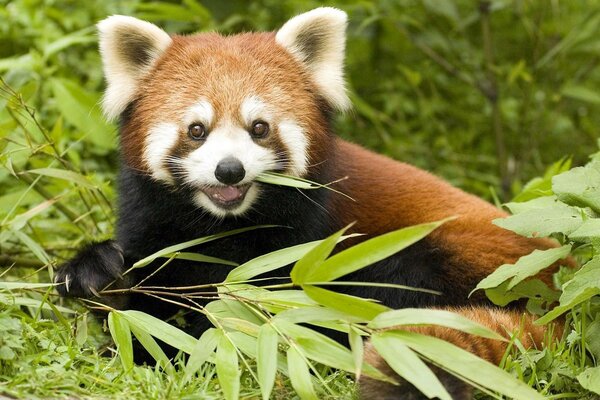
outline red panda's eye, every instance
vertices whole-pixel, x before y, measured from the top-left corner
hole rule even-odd
[[[269,132],[269,126],[266,122],[262,121],[255,121],[252,126],[251,135],[256,138],[263,138],[267,136]]]
[[[188,128],[188,134],[192,139],[197,140],[202,140],[206,138],[207,134],[206,129],[203,124],[197,123],[193,124],[191,124]]]

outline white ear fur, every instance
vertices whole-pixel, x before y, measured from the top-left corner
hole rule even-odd
[[[97,27],[99,32],[100,44],[100,52],[102,57],[107,86],[102,105],[105,115],[110,119],[114,119],[120,115],[134,98],[140,80],[170,44],[172,40],[166,32],[151,23],[127,16],[116,15],[107,18],[98,23]]]
[[[276,33],[276,41],[285,48],[299,61],[305,65],[312,76],[314,82],[318,87],[325,98],[332,106],[340,110],[348,109],[350,104],[345,87],[343,72],[345,45],[345,33],[347,22],[347,14],[339,9],[328,7],[320,7],[294,17],[284,24],[282,28]]]

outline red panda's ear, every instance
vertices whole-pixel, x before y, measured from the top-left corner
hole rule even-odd
[[[349,108],[350,103],[346,92],[343,73],[345,46],[345,33],[347,22],[347,14],[339,9],[328,7],[322,7],[299,15],[286,22],[276,35],[276,41],[285,48],[299,61],[305,66],[324,97],[333,107],[342,110]]]
[[[105,76],[107,81],[107,88],[103,100],[103,109],[108,119],[113,119],[119,116],[133,99],[137,90],[140,78],[144,76],[172,41],[171,37],[161,29],[151,23],[127,16],[116,15],[106,18],[97,25],[99,33],[100,50],[103,62]]]

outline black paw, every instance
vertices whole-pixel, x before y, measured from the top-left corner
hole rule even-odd
[[[96,294],[114,281],[122,281],[121,276],[124,266],[124,259],[123,252],[119,245],[112,240],[102,242],[91,244],[79,251],[77,255],[71,260],[60,266],[56,274],[55,281],[58,284],[57,289],[60,295],[64,297],[77,297],[90,298],[98,295]]]

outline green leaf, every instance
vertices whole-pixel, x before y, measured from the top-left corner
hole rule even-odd
[[[596,255],[593,259],[589,261],[579,270],[575,274],[572,279],[563,286],[563,292],[560,298],[560,305],[556,307],[551,311],[536,321],[536,324],[546,324],[572,308],[596,295],[600,294],[600,256]]]
[[[50,264],[51,262],[49,257],[45,250],[34,240],[23,231],[13,231],[12,233],[22,242],[26,245],[37,258],[45,264]]]
[[[200,336],[190,354],[190,356],[185,367],[184,382],[188,382],[191,377],[197,372],[213,353],[219,342],[223,332],[214,328],[209,328]]]
[[[85,90],[73,80],[55,78],[51,78],[49,82],[54,94],[56,100],[55,103],[65,120],[74,126],[84,134],[85,140],[90,142],[105,150],[114,149],[116,145],[115,134],[116,131],[115,126],[107,123],[101,113],[99,106],[99,96]]]
[[[202,244],[223,238],[234,235],[257,229],[276,227],[276,225],[262,225],[258,226],[247,227],[229,231],[207,236],[195,239],[174,245],[165,248],[136,262],[132,268],[139,268],[148,265],[157,258],[164,257],[169,254],[175,253],[187,248]]]
[[[268,400],[272,391],[275,380],[277,368],[278,342],[278,334],[271,324],[266,324],[262,325],[258,333],[257,342],[257,356],[256,358],[258,379],[260,386],[263,399]]]
[[[10,290],[27,289],[46,288],[56,286],[56,284],[50,283],[40,283],[18,282],[0,282],[0,289]]]
[[[110,312],[108,316],[108,324],[111,335],[117,347],[117,348],[121,362],[125,371],[130,371],[133,367],[133,350],[131,334],[128,321],[120,316],[119,313]]]
[[[341,238],[343,234],[351,225],[349,225],[323,240],[309,251],[301,258],[297,261],[292,270],[290,275],[293,283],[300,285],[306,281],[307,276],[322,263],[327,258]]]
[[[437,325],[462,331],[471,334],[492,339],[501,340],[505,340],[502,336],[496,332],[457,313],[444,310],[426,309],[407,308],[405,309],[394,310],[379,314],[366,326],[376,329],[387,328],[402,325]]]
[[[588,368],[577,376],[578,381],[582,387],[596,394],[600,394],[600,366],[596,367]]]
[[[511,302],[523,298],[528,298],[551,303],[558,301],[560,293],[550,288],[542,281],[538,279],[530,279],[519,283],[510,290],[508,288],[510,281],[508,280],[495,288],[485,289],[486,296],[495,304],[503,307],[507,305]]]
[[[328,282],[353,272],[391,256],[420,240],[437,228],[443,224],[446,220],[442,221],[422,224],[401,229],[381,235],[353,246],[333,256],[321,263],[317,263],[308,273],[302,282]]]
[[[273,321],[282,319],[292,323],[332,322],[338,322],[353,323],[366,322],[367,320],[339,311],[319,306],[305,306],[297,308],[289,309],[278,313],[273,319]]]
[[[355,366],[354,370],[355,378],[358,381],[360,378],[363,367],[364,353],[364,344],[363,339],[360,332],[356,328],[352,326],[349,331],[349,342]]]
[[[368,320],[375,318],[380,313],[391,310],[388,307],[362,298],[338,293],[310,285],[306,285],[302,288],[308,296],[319,303],[325,306],[330,307],[336,310]]]
[[[127,320],[129,324],[172,346],[189,354],[192,352],[196,344],[196,339],[179,329],[160,319],[136,310],[116,311],[112,313],[117,313]]]
[[[278,250],[255,258],[247,262],[232,270],[228,275],[225,282],[236,282],[248,280],[262,274],[266,273],[293,263],[300,259],[316,246],[322,242],[322,240],[318,240]],[[340,238],[341,241],[355,235],[347,235]]]
[[[594,238],[600,238],[600,218],[595,218],[584,221],[580,227],[569,235],[569,239],[581,242],[587,242]]]
[[[303,400],[319,400],[314,390],[308,365],[307,365],[305,360],[298,351],[292,345],[287,352],[288,371],[292,386],[298,395]]]
[[[238,357],[236,349],[227,336],[223,333],[220,338],[216,354],[216,368],[218,380],[226,400],[236,400],[239,398],[240,382],[240,378],[241,374],[238,363]]]
[[[372,335],[371,342],[379,354],[390,366],[399,375],[418,389],[429,398],[438,398],[444,400],[453,400],[435,375],[427,366],[409,347],[404,344],[402,339],[397,337],[393,331],[389,331]]]
[[[187,252],[177,252],[175,253],[167,254],[160,257],[163,258],[170,258],[181,259],[198,262],[216,264],[220,264],[234,266],[240,265],[237,263],[219,258],[209,256],[197,253]]]
[[[170,361],[162,349],[150,334],[139,328],[133,325],[129,325],[130,330],[135,336],[139,342],[149,354],[153,357],[156,362],[162,364],[163,368],[168,368],[172,366]]]
[[[581,207],[589,207],[597,213],[600,213],[600,161],[593,161],[583,167],[574,168],[553,178],[553,189],[558,198],[562,201],[568,204]]]
[[[37,169],[31,169],[24,172],[51,177],[52,177],[68,181],[76,185],[84,187],[91,189],[95,189],[97,187],[89,181],[86,177],[76,172],[62,169],[52,168],[41,168]]]
[[[510,290],[525,279],[535,275],[540,271],[557,261],[569,255],[571,245],[565,245],[557,248],[553,248],[546,250],[535,250],[530,254],[522,257],[514,264],[505,264],[501,266],[481,281],[471,293],[479,289],[487,289],[496,287],[500,285],[504,282],[511,279],[506,288]]]
[[[527,237],[546,237],[558,232],[567,235],[579,228],[583,221],[582,211],[576,207],[572,207],[562,203],[556,203],[553,207],[537,208],[526,211],[504,218],[496,219],[491,221],[496,225]]]
[[[441,367],[467,380],[516,400],[543,400],[545,397],[537,392],[526,384],[518,380],[505,371],[471,353],[441,339],[406,331],[389,331],[384,334],[393,336],[412,349]]]
[[[327,336],[312,329],[283,320],[274,320],[273,323],[279,331],[292,338],[304,355],[308,358],[328,366],[350,372],[354,371],[356,367],[353,356],[349,349]],[[373,378],[390,381],[385,375],[370,365],[365,364],[362,373]]]
[[[595,91],[590,89],[583,86],[570,85],[562,88],[562,95],[567,97],[597,105],[600,104],[600,95]]]

